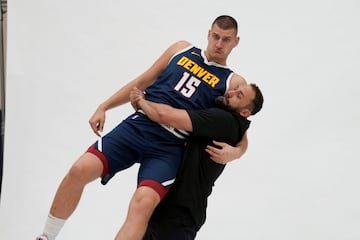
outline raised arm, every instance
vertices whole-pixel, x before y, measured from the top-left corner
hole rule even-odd
[[[151,85],[166,67],[168,63],[173,55],[191,44],[185,41],[179,41],[169,47],[154,63],[150,68],[133,80],[124,86],[109,98],[105,102],[101,103],[95,112],[90,119],[89,123],[95,134],[100,135],[100,133],[103,129],[105,121],[105,112],[108,110],[126,103],[130,100],[129,97],[130,92],[135,86],[142,90]]]

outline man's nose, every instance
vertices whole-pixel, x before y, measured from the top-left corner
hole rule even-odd
[[[222,45],[222,40],[221,39],[216,42],[216,47],[221,48],[223,44]]]

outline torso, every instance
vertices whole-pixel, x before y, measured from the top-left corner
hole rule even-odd
[[[236,144],[248,128],[250,123],[248,120],[240,117],[236,118],[230,113],[219,110],[208,109],[201,111],[190,111],[189,114],[192,120],[194,128],[194,132],[197,137],[190,140],[185,151],[182,166],[174,185],[168,194],[159,205],[155,211],[156,214],[165,221],[168,220],[168,216],[172,216],[172,212],[177,209],[188,209],[181,215],[177,214],[179,218],[191,218],[194,222],[197,231],[205,221],[206,217],[207,198],[211,194],[214,183],[224,169],[225,165],[218,164],[211,160],[208,155],[204,150],[208,144],[212,144],[212,139],[220,140],[232,145]]]
[[[160,75],[153,84],[146,89],[146,98],[151,101],[158,102],[170,105],[176,108],[189,109],[202,109],[214,106],[214,101],[215,97],[223,95],[227,91],[233,72],[227,67],[212,62],[208,62],[202,50],[193,46],[189,46],[173,56],[166,68]]]

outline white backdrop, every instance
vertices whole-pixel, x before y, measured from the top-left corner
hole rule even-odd
[[[245,156],[229,165],[219,180],[209,201],[208,220],[198,235],[198,239],[295,240],[349,240],[360,239],[360,203],[359,183],[360,155],[358,151],[360,128],[359,93],[360,43],[360,2],[356,0],[251,1],[228,0],[218,1],[177,1],[155,0],[150,1],[82,0],[66,1],[44,0],[14,0],[8,2],[8,46],[7,95],[4,178],[0,209],[0,239],[32,239],[41,231],[53,197],[60,181],[73,162],[96,139],[87,122],[98,105],[126,83],[144,71],[174,41],[185,39],[202,48],[206,46],[207,32],[214,18],[222,14],[230,14],[238,20],[241,41],[229,59],[230,66],[249,81],[257,83],[263,91],[265,98],[264,110],[254,117],[249,134],[249,149]],[[95,182],[88,186],[77,210],[66,224],[58,239],[112,239],[124,219],[130,197],[135,189],[137,166],[118,175],[106,188]],[[128,105],[107,113],[106,132],[132,111]]]

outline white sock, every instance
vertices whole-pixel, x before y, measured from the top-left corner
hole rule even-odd
[[[47,218],[43,232],[43,234],[45,234],[47,236],[48,240],[55,240],[56,237],[62,228],[65,223],[66,220],[58,218],[53,216],[49,213],[48,217]]]

